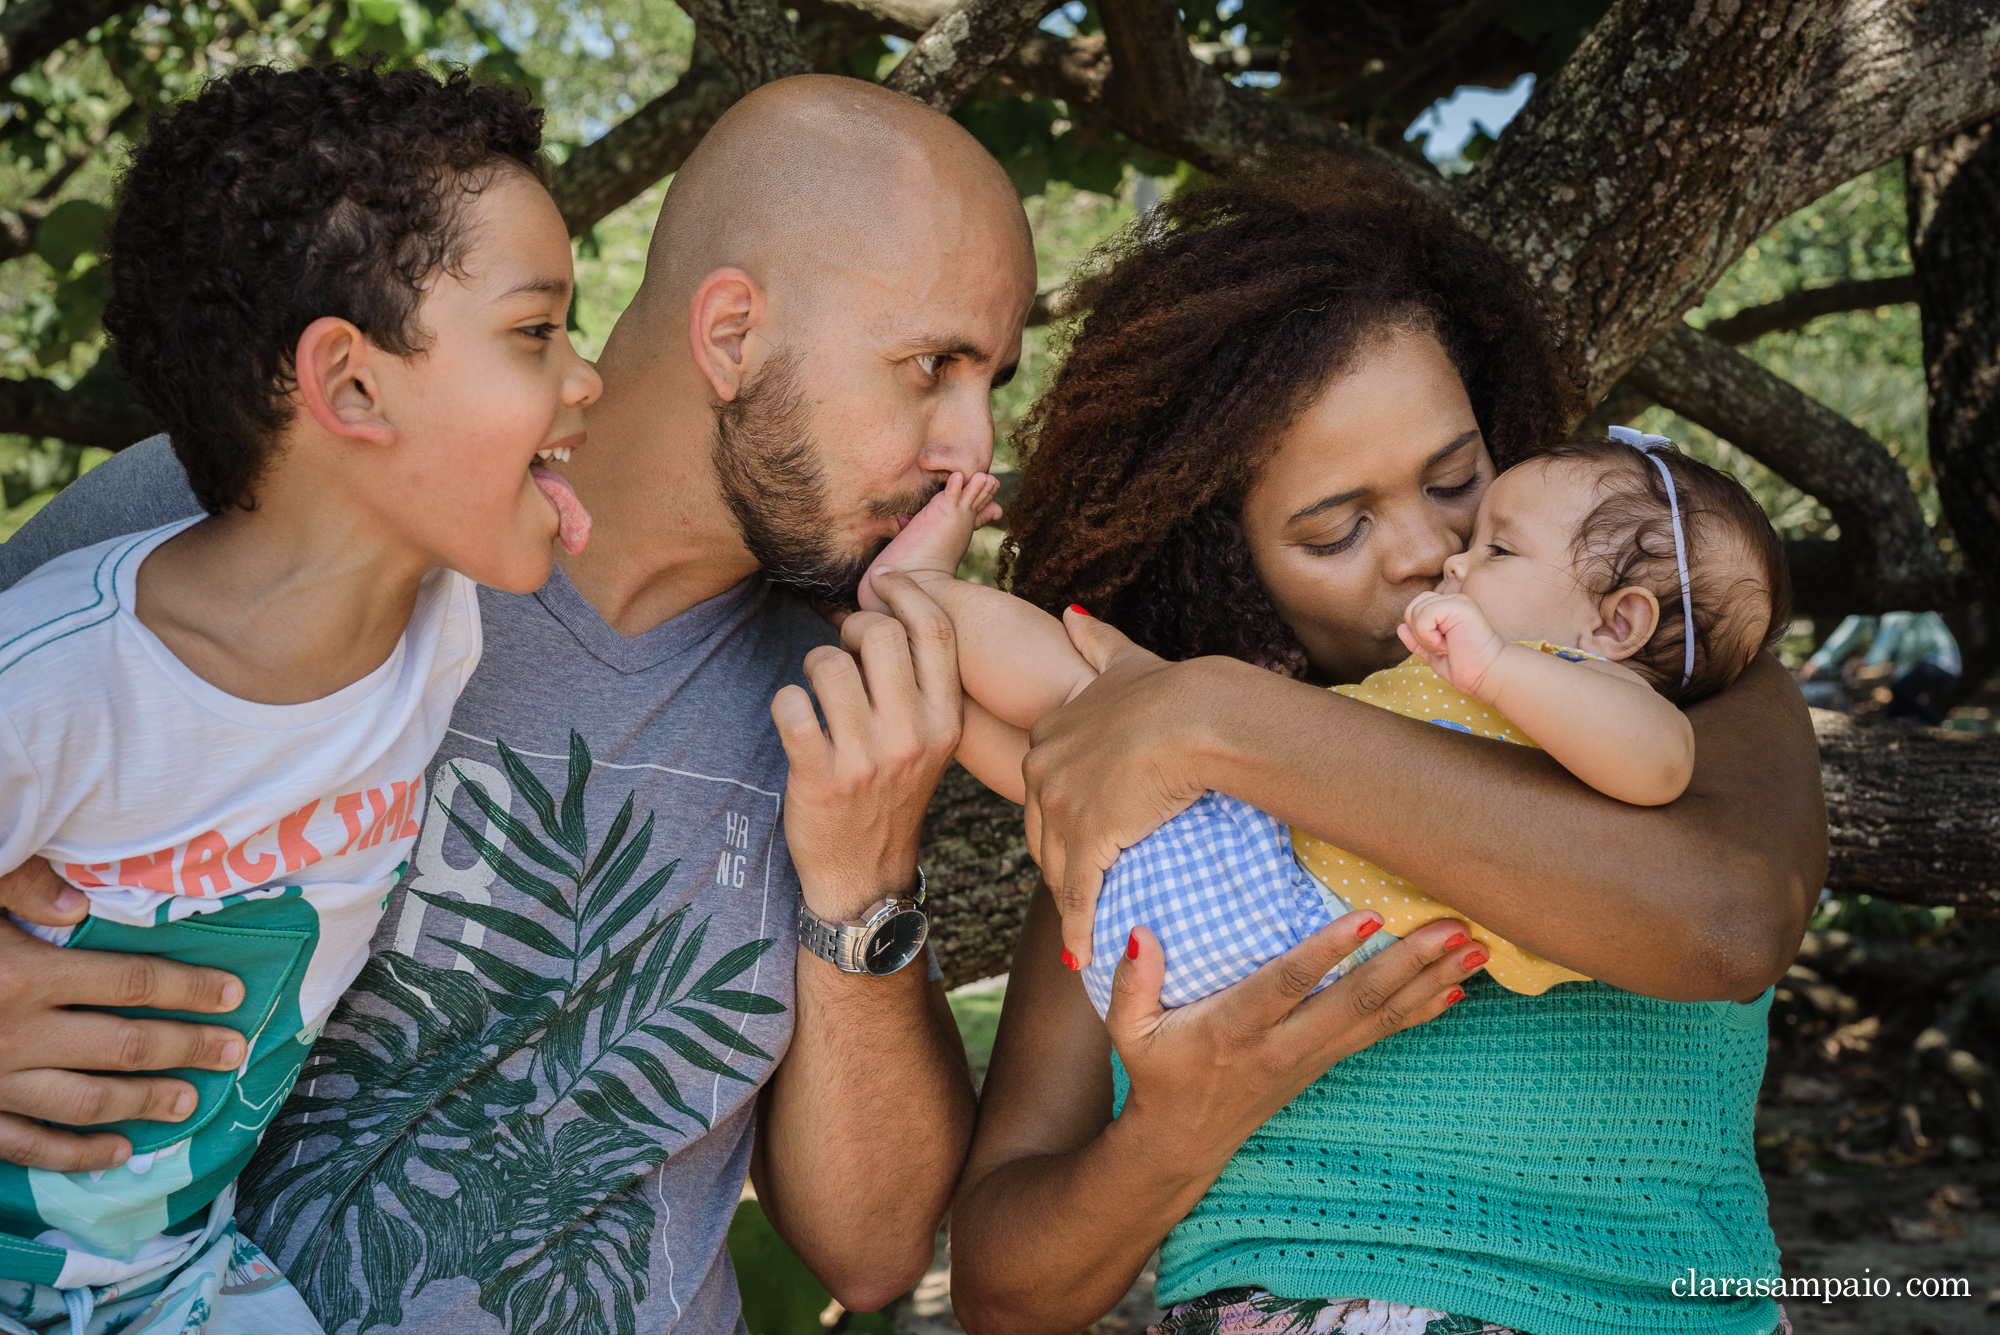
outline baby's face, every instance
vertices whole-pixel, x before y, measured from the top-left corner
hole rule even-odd
[[[1599,604],[1579,575],[1572,540],[1600,498],[1594,471],[1575,462],[1529,460],[1500,475],[1485,492],[1469,549],[1446,560],[1439,593],[1462,593],[1474,600],[1500,636],[1509,641],[1548,641],[1573,647],[1600,622]]]

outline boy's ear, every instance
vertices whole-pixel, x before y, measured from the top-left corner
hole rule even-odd
[[[298,394],[305,408],[319,426],[330,433],[366,443],[389,445],[395,441],[395,430],[385,414],[381,399],[380,362],[383,355],[351,322],[335,317],[321,317],[310,324],[298,340],[295,363]]]
[[[690,343],[697,365],[721,401],[732,402],[755,372],[754,362],[761,360],[750,344],[750,336],[765,320],[766,300],[761,286],[740,268],[721,268],[709,274],[696,289],[690,301]]]
[[[1581,647],[1612,661],[1621,661],[1634,655],[1652,638],[1660,619],[1659,604],[1654,593],[1639,586],[1626,586],[1606,595],[1599,603],[1599,625],[1584,636]]]

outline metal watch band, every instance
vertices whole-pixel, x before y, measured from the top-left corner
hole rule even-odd
[[[797,934],[800,945],[810,953],[832,964],[842,972],[856,974],[869,973],[861,959],[861,952],[866,940],[866,922],[835,922],[821,918],[802,902],[799,907]],[[923,868],[918,865],[918,886],[908,899],[880,901],[921,909],[927,899],[927,880]]]

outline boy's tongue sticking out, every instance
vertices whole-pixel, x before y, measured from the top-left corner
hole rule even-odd
[[[564,550],[571,556],[579,555],[584,549],[591,531],[591,517],[567,481],[551,470],[536,464],[529,467],[532,478],[557,513],[559,523],[558,538]]]

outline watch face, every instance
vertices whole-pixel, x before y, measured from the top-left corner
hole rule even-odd
[[[892,974],[910,962],[921,948],[927,934],[928,922],[924,914],[912,909],[904,909],[880,924],[869,937],[864,949],[862,963],[867,973],[877,976]]]

